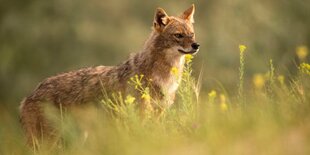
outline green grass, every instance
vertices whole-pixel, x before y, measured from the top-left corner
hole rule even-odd
[[[25,146],[24,140],[17,116],[7,111],[1,114],[0,143],[0,154],[6,155],[21,154],[66,154],[70,155],[83,154],[109,154],[134,155],[138,154],[155,155],[161,154],[168,155],[190,154],[197,155],[213,154],[236,155],[244,154],[259,155],[267,155],[310,154],[310,83],[309,68],[305,62],[298,68],[299,74],[293,77],[277,78],[276,69],[270,60],[270,72],[263,78],[263,86],[244,87],[243,83],[245,63],[244,63],[245,55],[242,54],[242,61],[240,71],[239,92],[229,92],[229,94],[237,94],[238,97],[230,96],[224,91],[199,92],[200,83],[191,76],[191,60],[188,59],[175,104],[160,115],[150,109],[147,117],[141,118],[139,112],[135,107],[136,103],[132,96],[123,97],[116,95],[112,98],[101,101],[100,106],[86,108],[81,111],[77,110],[74,114],[62,114],[58,123],[63,139],[60,145],[49,148],[53,145],[39,145],[39,149],[34,152]],[[148,95],[147,88],[140,87],[143,97]]]

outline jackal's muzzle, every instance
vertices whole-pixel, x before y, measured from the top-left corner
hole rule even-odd
[[[192,43],[191,45],[191,49],[188,51],[186,51],[182,49],[178,49],[179,52],[183,54],[196,54],[199,50],[199,48],[200,44],[199,44],[195,42],[196,43]]]

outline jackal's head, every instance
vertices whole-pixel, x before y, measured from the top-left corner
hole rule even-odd
[[[157,38],[157,44],[161,46],[162,48],[167,49],[173,49],[168,51],[173,51],[179,54],[194,54],[198,52],[199,48],[200,45],[195,41],[195,35],[193,26],[194,20],[193,16],[195,11],[195,8],[193,4],[191,7],[184,11],[181,15],[177,17],[173,16],[168,16],[166,12],[161,8],[157,8],[154,19],[153,28],[158,37]]]

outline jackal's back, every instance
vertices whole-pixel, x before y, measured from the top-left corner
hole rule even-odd
[[[75,104],[92,101],[95,97],[99,95],[103,87],[108,86],[107,83],[110,83],[113,79],[113,73],[109,71],[114,67],[98,66],[99,67],[94,67],[86,68],[75,71],[64,73],[48,78],[39,84],[32,94],[26,98],[26,102],[28,100],[43,102],[49,102],[57,104],[61,104],[66,105],[71,104]],[[106,78],[109,76],[111,78]]]

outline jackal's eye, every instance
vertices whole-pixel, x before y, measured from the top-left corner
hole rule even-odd
[[[179,39],[184,38],[184,35],[179,33],[177,33],[173,35],[175,36],[175,37]]]

